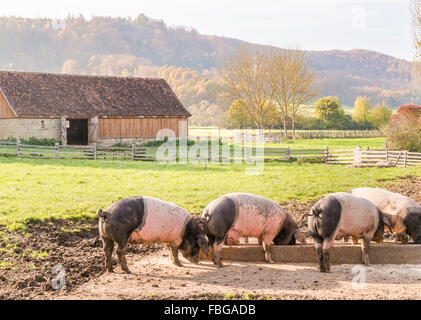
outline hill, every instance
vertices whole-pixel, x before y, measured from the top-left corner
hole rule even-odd
[[[125,18],[95,17],[87,21],[84,17],[69,17],[61,23],[50,19],[33,19],[10,17],[0,17],[0,69],[11,70],[111,75],[159,77],[165,78],[185,105],[193,114],[193,122],[200,125],[215,124],[223,115],[229,104],[222,96],[218,73],[226,58],[230,56],[236,48],[247,43],[239,40],[222,37],[202,35],[193,29],[184,27],[169,27],[161,20],[152,19],[142,14],[135,19]],[[368,95],[374,103],[384,101],[394,107],[411,102],[420,102],[421,98],[420,80],[416,76],[414,65],[410,62],[375,52],[362,50],[345,51],[333,50],[331,51],[307,51],[310,64],[317,72],[320,78],[321,96],[330,95],[338,96],[343,104],[352,105],[358,95]],[[254,48],[263,47],[255,44],[247,44]]]

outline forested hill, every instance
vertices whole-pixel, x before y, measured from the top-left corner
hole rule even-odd
[[[149,18],[140,14],[136,19],[97,17],[87,20],[82,17],[68,17],[64,23],[48,19],[31,19],[8,17],[0,17],[0,69],[9,70],[138,76],[161,76],[167,80],[188,108],[208,110],[210,116],[218,110],[227,108],[220,96],[218,70],[237,47],[246,43],[239,40],[200,34],[192,28],[168,26],[162,21]],[[416,78],[413,63],[374,52],[361,50],[341,51],[307,51],[311,66],[317,70],[320,77],[321,95],[336,95],[345,104],[352,105],[357,95],[368,95],[374,103],[384,100],[394,107],[404,103],[421,101],[420,83]],[[249,44],[256,48],[261,46]]]

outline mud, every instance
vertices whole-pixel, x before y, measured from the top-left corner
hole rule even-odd
[[[5,226],[0,226],[0,299],[30,299],[34,297],[48,298],[58,293],[53,287],[53,283],[60,284],[57,271],[61,266],[65,272],[65,288],[60,288],[61,292],[69,292],[78,286],[103,274],[103,258],[102,243],[99,238],[96,219],[71,219],[63,220],[28,221],[25,225],[27,231],[8,231]],[[148,246],[131,246],[128,253],[142,255],[161,249],[162,245],[150,245]],[[113,260],[114,264],[117,265],[117,261]]]

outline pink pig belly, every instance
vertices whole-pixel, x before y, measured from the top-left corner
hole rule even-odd
[[[259,237],[264,236],[275,237],[278,231],[282,216],[274,214],[266,218],[262,213],[256,212],[245,212],[240,210],[236,221],[231,229],[228,234],[228,238],[235,240],[239,239],[241,237]]]
[[[169,243],[177,246],[181,244],[185,226],[190,219],[189,213],[180,207],[171,206],[165,202],[148,200],[145,202],[147,210],[144,225],[138,230],[133,231],[130,237],[131,241],[141,243]]]

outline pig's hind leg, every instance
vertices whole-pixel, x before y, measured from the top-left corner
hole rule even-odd
[[[126,240],[117,242],[117,252],[119,263],[122,269],[125,273],[130,273],[130,271],[127,265],[126,254],[127,249],[128,245],[128,239]]]
[[[111,272],[113,272],[112,261],[112,255],[114,247],[114,242],[113,240],[102,237],[103,247],[105,255],[105,265],[106,271]]]
[[[333,245],[334,241],[335,238],[333,236],[333,239],[324,239],[323,241],[323,245],[322,252],[323,256],[324,272],[330,272],[330,247]]]
[[[217,265],[217,267],[224,267],[223,263],[222,262],[221,252],[225,241],[225,237],[221,239],[220,237],[215,237],[215,243],[214,243],[212,252],[213,254],[214,260],[213,260],[215,265]]]

